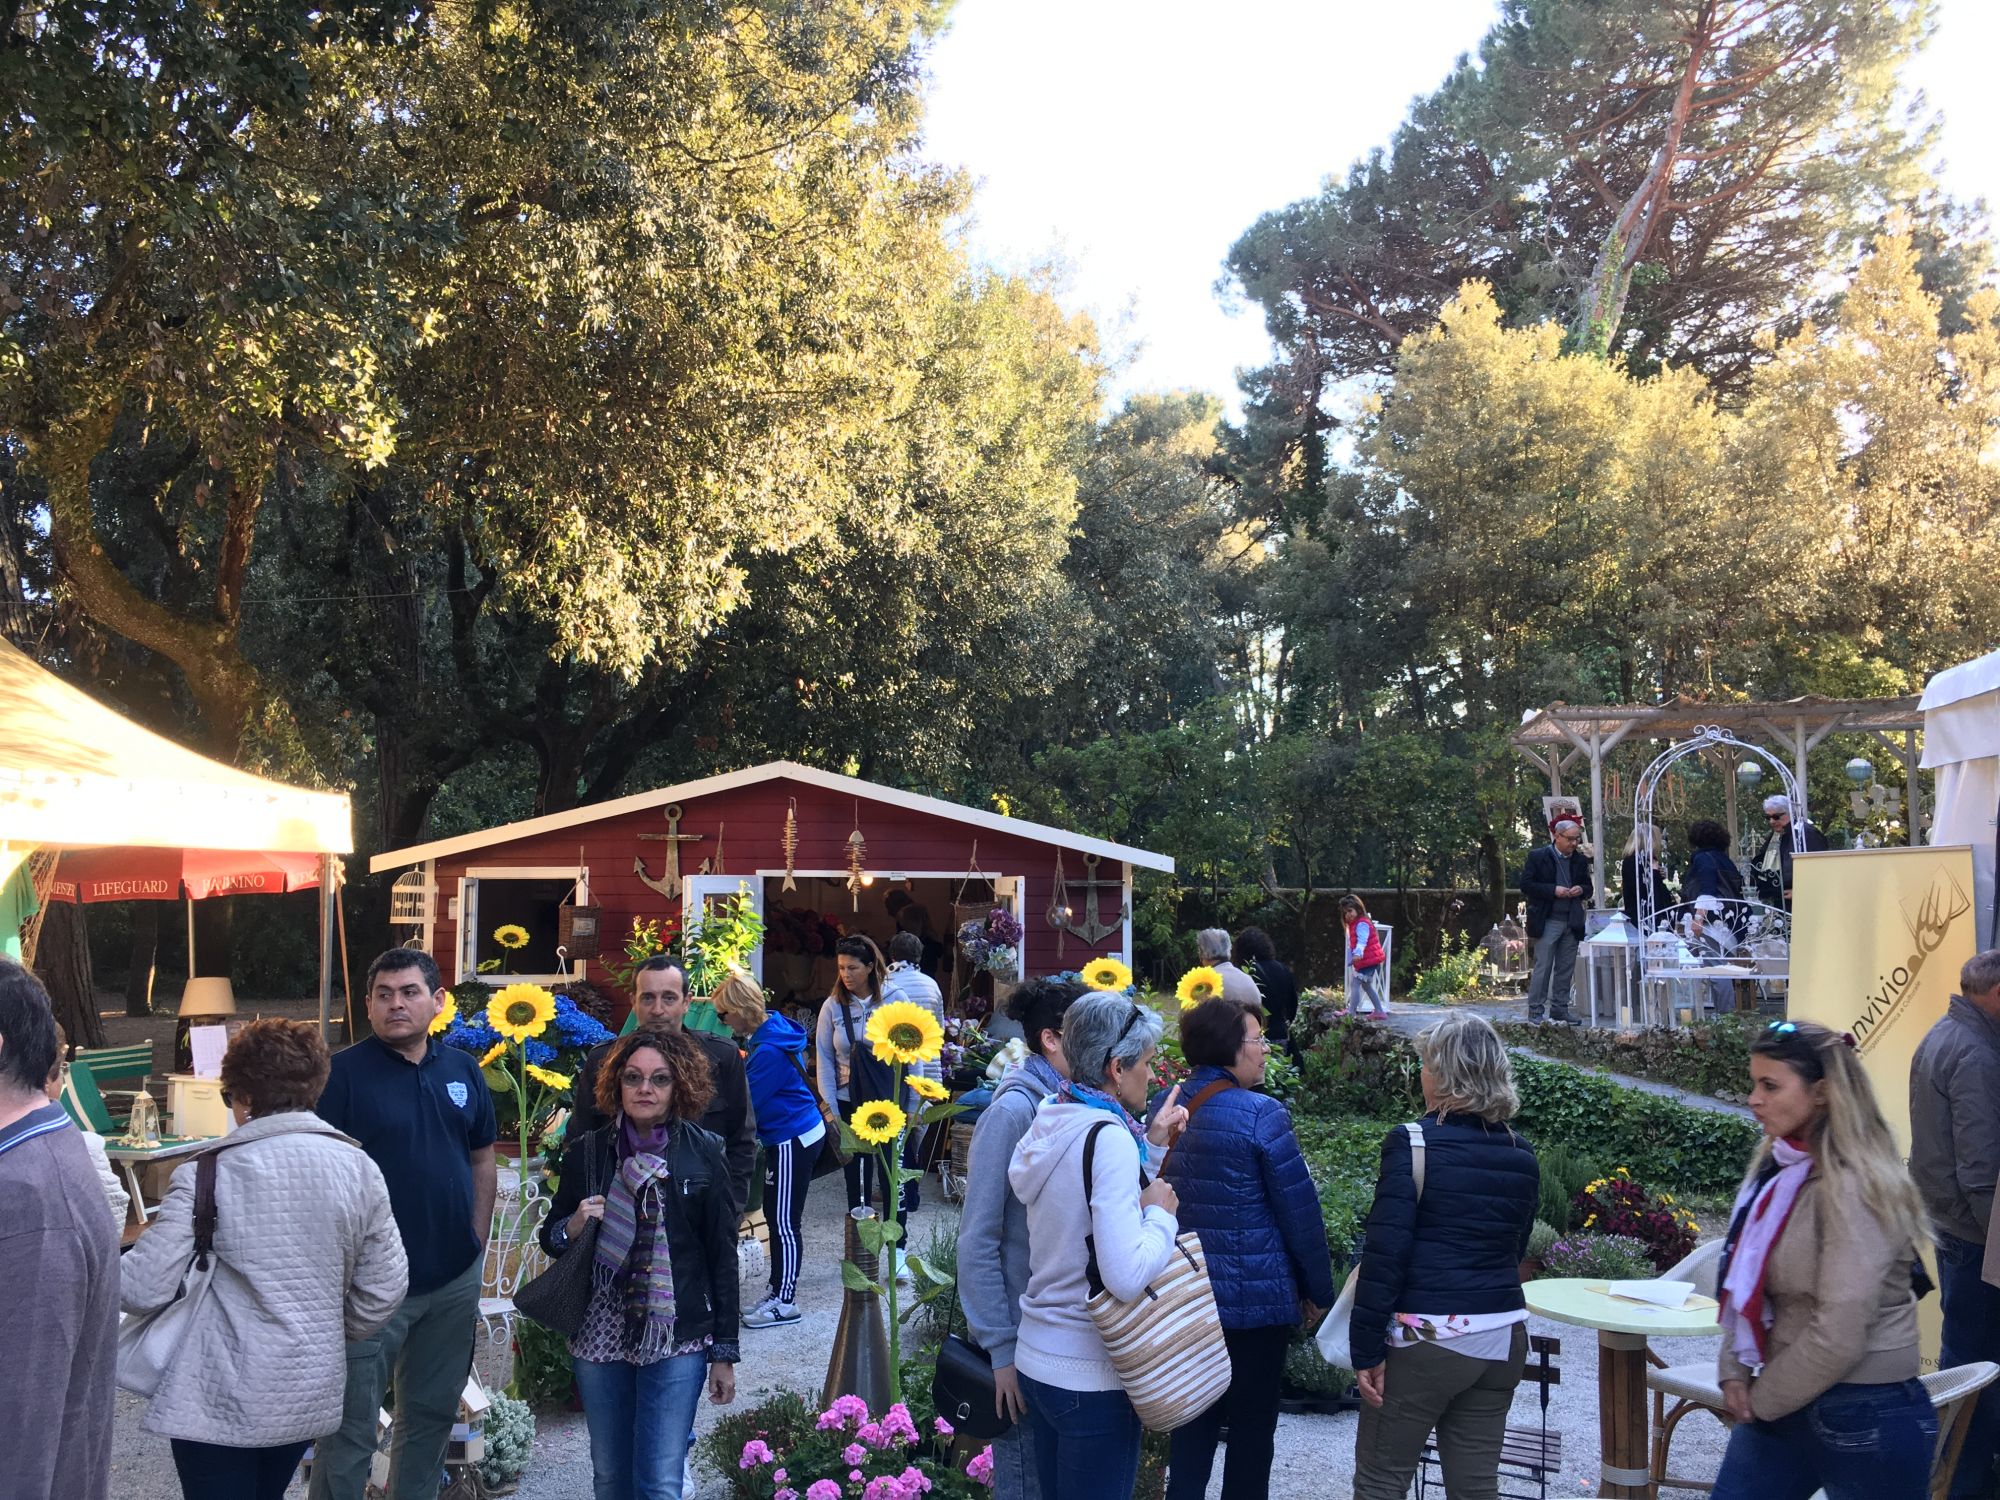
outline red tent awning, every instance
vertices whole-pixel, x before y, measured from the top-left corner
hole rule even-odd
[[[245,894],[278,894],[314,888],[319,884],[319,856],[310,853],[229,851],[128,847],[72,850],[62,853],[49,896],[55,900],[89,903],[129,900],[178,900],[184,893],[192,899]]]

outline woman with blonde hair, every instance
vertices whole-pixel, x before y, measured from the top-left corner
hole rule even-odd
[[[1539,1167],[1532,1149],[1508,1124],[1520,1107],[1505,1046],[1486,1020],[1464,1012],[1447,1015],[1417,1037],[1426,1113],[1418,1123],[1393,1130],[1385,1141],[1375,1199],[1368,1218],[1350,1328],[1350,1346],[1364,1403],[1356,1438],[1355,1500],[1400,1500],[1408,1491],[1426,1441],[1435,1429],[1448,1500],[1488,1500],[1497,1494],[1497,1475],[1508,1412],[1525,1363],[1527,1310],[1518,1275],[1539,1200]]]
[[[1915,1245],[1928,1230],[1921,1199],[1876,1103],[1852,1037],[1810,1022],[1778,1021],[1768,1026],[1751,1047],[1752,1110],[1764,1132],[1736,1200],[1717,1278],[1724,1337],[1718,1371],[1727,1408],[1736,1422],[1713,1493],[1717,1500],[1801,1500],[1822,1489],[1833,1500],[1919,1500],[1928,1493],[1938,1423],[1932,1403],[1918,1378]]]
[[[767,1328],[800,1321],[794,1296],[802,1257],[802,1213],[818,1159],[826,1145],[824,1121],[806,1081],[802,1058],[808,1041],[803,1029],[785,1016],[768,1014],[763,986],[749,973],[733,969],[712,997],[715,1009],[746,1049],[745,1070],[760,1142],[764,1147],[764,1206],[773,1231],[769,1296],[741,1317],[744,1328]]]
[[[1642,888],[1650,881],[1652,909],[1656,916],[1674,903],[1673,893],[1661,865],[1661,836],[1657,827],[1649,824],[1636,824],[1624,847],[1620,868],[1622,905],[1629,923],[1636,932],[1640,923],[1639,907]]]

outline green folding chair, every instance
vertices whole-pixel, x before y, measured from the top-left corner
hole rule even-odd
[[[81,1129],[92,1131],[107,1138],[125,1134],[125,1122],[114,1119],[90,1071],[71,1064],[65,1075],[61,1100],[72,1121]]]
[[[129,1117],[133,1100],[141,1093],[146,1092],[153,1061],[153,1047],[151,1041],[110,1048],[79,1050],[72,1059],[71,1070],[73,1075],[80,1071],[88,1073],[108,1113],[116,1106],[115,1101],[123,1101],[124,1116]],[[112,1081],[137,1080],[137,1087],[110,1088]]]

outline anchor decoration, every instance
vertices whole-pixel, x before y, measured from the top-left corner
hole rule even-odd
[[[1084,855],[1084,877],[1071,887],[1062,873],[1062,855],[1056,857],[1056,892],[1048,905],[1048,924],[1060,932],[1071,932],[1094,947],[1122,928],[1131,911],[1124,903],[1124,881],[1098,879],[1098,855]],[[1098,892],[1115,889],[1118,894],[1118,915],[1108,922],[1098,921]],[[1072,901],[1072,892],[1081,899]]]
[[[663,811],[669,828],[666,833],[642,833],[637,836],[642,840],[667,843],[664,877],[656,880],[649,875],[643,857],[635,857],[633,864],[634,873],[642,883],[669,901],[677,901],[681,897],[683,885],[680,869],[679,844],[701,841],[706,835],[679,833],[679,826],[683,813],[681,804],[668,804]]]
[[[784,857],[784,877],[781,887],[782,892],[793,892],[797,889],[794,877],[798,839],[796,808],[796,798],[790,798],[781,841],[781,846]]]

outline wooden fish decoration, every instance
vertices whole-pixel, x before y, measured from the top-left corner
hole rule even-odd
[[[865,872],[866,848],[864,836],[857,825],[847,840],[849,873],[847,883],[852,896],[852,909],[858,913],[859,892],[869,882]]]
[[[797,889],[794,877],[798,839],[796,808],[796,798],[791,798],[789,802],[781,843],[784,860],[784,877],[780,891],[791,892]]]

